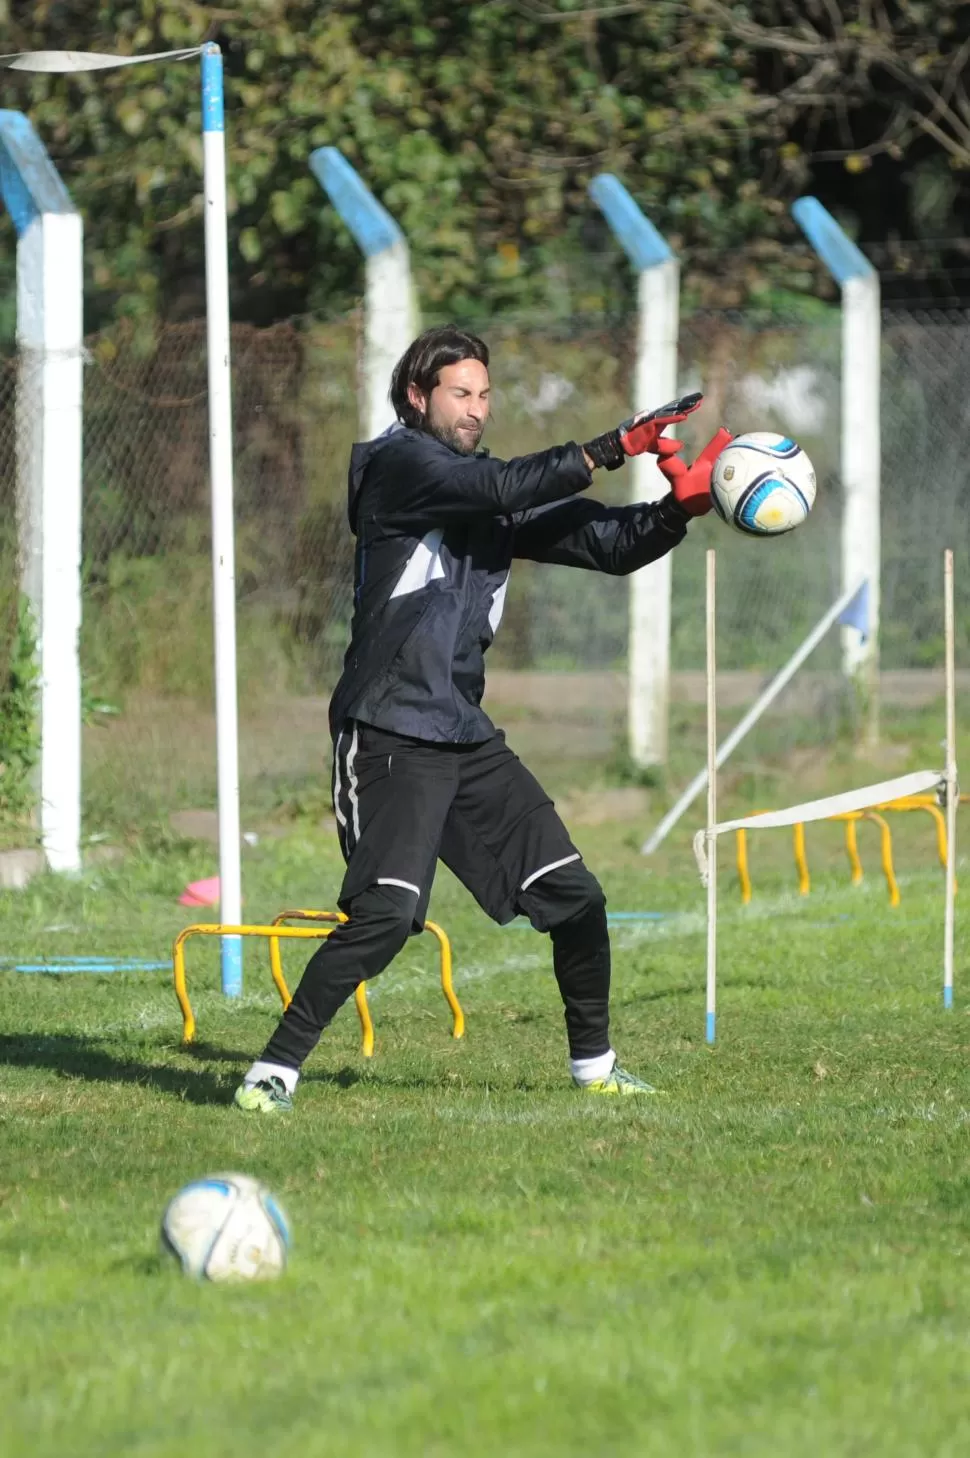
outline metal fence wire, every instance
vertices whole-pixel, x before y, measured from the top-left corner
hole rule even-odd
[[[32,625],[23,615],[26,600],[21,591],[24,567],[22,558],[17,471],[18,448],[17,385],[17,361],[0,358],[0,821],[24,822],[24,802],[30,799],[29,769],[23,762],[25,736],[32,737],[29,687],[25,693],[24,654],[29,655],[33,646]]]
[[[0,684],[7,681],[16,634],[20,578],[22,570],[19,547],[17,473],[16,360],[0,358]]]
[[[174,810],[215,804],[215,752],[205,327],[195,321],[145,334],[117,329],[87,341],[84,394],[83,618],[85,827],[165,823]],[[346,644],[351,605],[353,544],[346,521],[346,461],[356,433],[361,320],[357,315],[332,322],[306,318],[265,329],[236,325],[232,334],[241,773],[244,818],[282,807],[326,807],[327,704]],[[749,541],[709,518],[692,526],[687,545],[675,552],[672,653],[675,707],[696,697],[703,656],[703,546],[719,550],[719,660],[726,688],[726,728],[836,597],[839,589],[839,322],[835,313],[820,313],[819,323],[769,321],[719,314],[691,315],[681,325],[681,385],[705,390],[705,406],[683,429],[695,449],[720,425],[790,432],[811,453],[819,477],[819,501],[808,523],[789,539]],[[968,645],[970,606],[965,580],[970,512],[966,459],[970,427],[970,317],[886,314],[883,338],[883,500],[882,667],[908,671],[938,666],[942,652],[940,558],[944,544],[958,552],[958,653]],[[628,584],[589,573],[517,562],[490,664],[490,692],[498,717],[559,726],[563,752],[603,757],[623,739]],[[499,319],[481,330],[493,350],[493,415],[488,445],[502,457],[568,439],[586,439],[629,412],[635,330],[632,317],[621,324],[582,319],[540,325]],[[845,697],[834,634],[780,704],[765,754],[832,742],[845,726]],[[6,673],[17,618],[15,360],[0,364],[0,673]],[[622,473],[597,478],[594,490],[615,503],[630,489]]]

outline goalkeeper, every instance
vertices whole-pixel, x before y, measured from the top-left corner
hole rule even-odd
[[[429,330],[412,343],[394,370],[390,395],[399,422],[373,441],[353,446],[349,479],[349,521],[356,539],[354,617],[343,673],[330,704],[334,808],[346,871],[338,903],[348,917],[315,952],[275,1032],[235,1093],[237,1107],[254,1113],[289,1110],[302,1065],[337,1011],[361,982],[378,976],[424,922],[437,862],[444,862],[499,925],[521,914],[551,939],[553,967],[565,1009],[570,1071],[575,1085],[594,1094],[650,1095],[654,1088],[618,1066],[609,1031],[610,952],[604,893],[573,844],[550,799],[483,712],[484,656],[500,624],[511,564],[516,557],[624,576],[662,557],[683,539],[690,517],[709,511],[711,464],[730,436],[721,430],[690,467],[679,456],[680,442],[661,437],[700,403],[699,395],[635,417],[581,447],[573,442],[503,463],[478,449],[489,415],[489,352],[482,340],[451,327]],[[612,470],[644,451],[654,454],[672,490],[659,502],[610,508],[584,496],[596,469]]]

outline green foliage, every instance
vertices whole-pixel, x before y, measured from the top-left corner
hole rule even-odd
[[[16,629],[4,681],[0,685],[0,822],[21,823],[28,819],[35,802],[34,772],[38,763],[40,750],[39,715],[39,687],[40,677],[34,616],[27,597],[22,595],[19,600]]]
[[[8,49],[58,47],[149,53],[217,37],[226,57],[232,276],[237,316],[263,322],[310,307],[341,310],[360,292],[361,264],[356,246],[307,169],[311,149],[338,144],[401,223],[411,243],[422,298],[429,307],[471,319],[510,308],[578,312],[625,306],[631,279],[585,192],[598,170],[615,169],[689,262],[694,293],[730,305],[779,278],[778,240],[786,227],[784,190],[765,181],[753,58],[702,11],[659,0],[629,15],[563,14],[556,24],[516,0],[460,5],[432,0],[335,1],[323,7],[309,0],[246,0],[219,12],[190,0],[110,0],[96,9],[81,0],[17,9],[5,38]],[[3,104],[28,110],[85,216],[90,326],[120,314],[142,323],[155,316],[186,317],[201,312],[202,264],[198,66],[192,61],[69,78],[4,73]],[[586,259],[599,250],[606,265],[589,269]]]

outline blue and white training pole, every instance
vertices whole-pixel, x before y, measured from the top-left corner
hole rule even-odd
[[[225,925],[241,924],[241,841],[239,785],[234,538],[229,289],[223,63],[220,47],[208,43],[202,50],[202,120],[211,497],[220,882],[220,919]],[[242,994],[242,942],[239,936],[227,936],[221,943],[221,976],[223,993],[231,998]]]
[[[956,876],[956,823],[959,794],[956,754],[955,674],[953,551],[946,548],[944,555],[944,632],[945,658],[946,746],[945,780],[946,792],[947,856],[945,871],[944,981],[943,994],[944,1007],[951,1010],[953,1003],[954,944]]]
[[[392,369],[418,332],[418,314],[408,246],[402,229],[367,186],[359,174],[335,146],[317,148],[310,156],[309,167],[365,256],[365,336],[359,396],[362,429],[367,438],[373,438],[394,422],[394,413],[388,398]]]
[[[881,294],[878,274],[861,251],[817,199],[806,195],[792,205],[792,216],[841,290],[842,306],[841,419],[841,466],[843,513],[841,531],[842,591],[865,579],[869,584],[867,632],[851,625],[842,628],[843,673],[860,681],[867,695],[870,737],[878,733],[878,706],[877,683],[881,580],[880,509],[881,469],[880,386],[881,348]]]
[[[604,172],[591,181],[588,191],[638,275],[638,336],[632,409],[644,409],[674,398],[678,392],[679,264],[671,248],[616,176]],[[630,576],[628,675],[628,740],[631,759],[642,768],[665,764],[668,757],[671,608],[671,559],[669,555]],[[645,454],[633,460],[631,501],[658,501],[669,489],[652,456]]]
[[[50,870],[70,872],[80,870],[81,790],[81,690],[80,686],[82,402],[83,317],[82,220],[43,145],[25,114],[0,110],[0,193],[17,233],[17,481],[21,583],[32,610],[38,638],[40,734],[39,816],[43,851]]]
[[[709,548],[706,553],[706,701],[707,755],[707,823],[706,846],[708,871],[707,892],[707,944],[705,1036],[707,1044],[713,1044],[715,1037],[716,999],[717,861],[717,737],[716,714],[716,551]]]
[[[217,44],[165,52],[125,56],[103,53],[68,51],[19,52],[0,56],[0,69],[51,74],[77,74],[202,56],[202,108],[211,492],[212,501],[218,805],[220,845],[221,919],[224,924],[239,924],[241,917],[241,883],[237,699],[230,344],[224,99],[222,56]],[[228,996],[240,996],[242,989],[242,954],[240,937],[225,937],[222,944],[222,991]]]

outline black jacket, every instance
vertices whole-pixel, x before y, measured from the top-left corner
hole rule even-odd
[[[615,574],[627,574],[661,557],[684,538],[687,518],[671,495],[657,503],[613,508],[577,495],[592,483],[581,449],[575,442],[505,462],[481,454],[465,457],[425,432],[396,426],[374,440],[353,446],[349,479],[349,521],[357,540],[352,637],[330,708],[330,728],[335,737],[348,717],[407,736],[438,742],[471,743],[487,739],[496,731],[480,706],[484,690],[484,655],[499,625],[513,557],[563,564]]]

